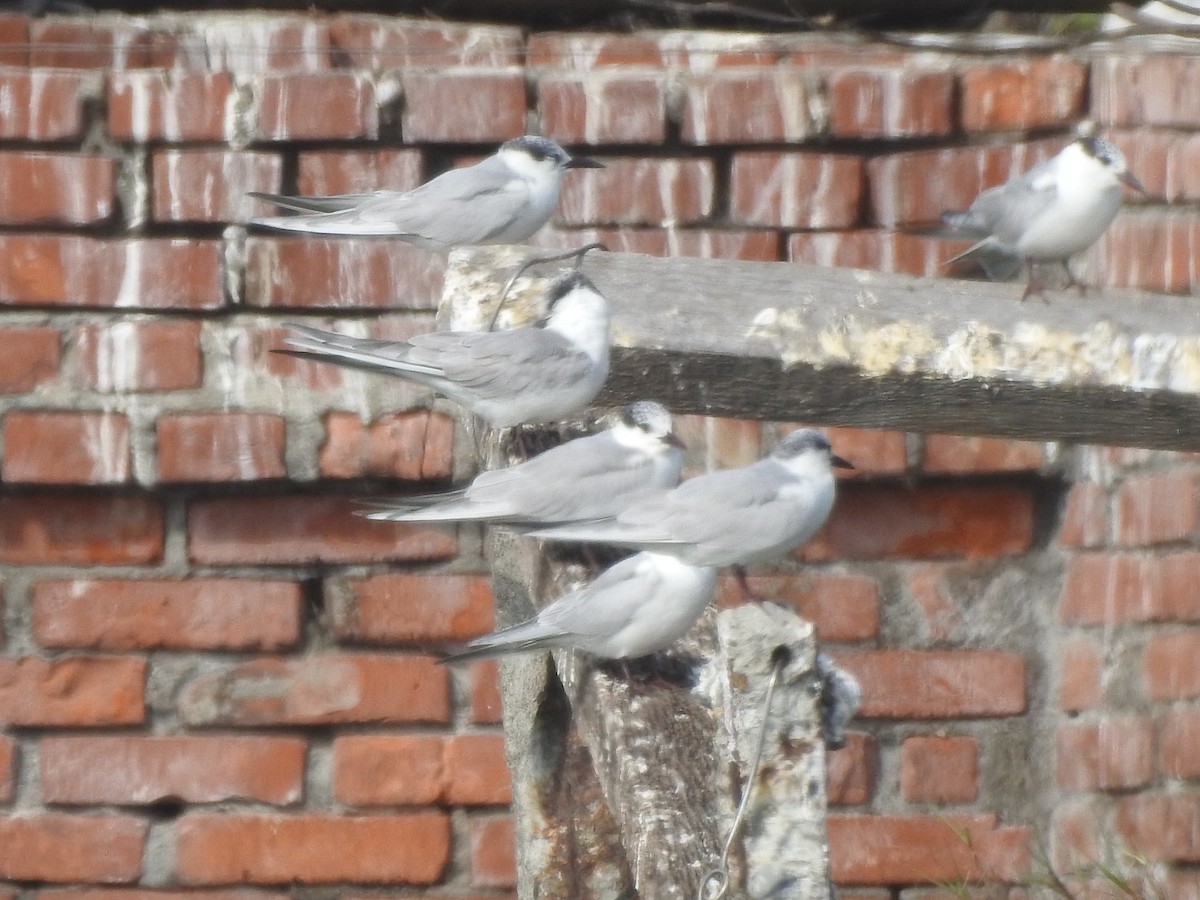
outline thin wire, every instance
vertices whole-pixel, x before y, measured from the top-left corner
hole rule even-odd
[[[775,687],[788,659],[786,651],[773,654],[774,662],[763,701],[762,718],[751,764],[749,778],[724,845],[717,867],[709,871],[699,885],[696,900],[720,900],[729,888],[728,856],[743,823],[748,805],[757,785],[757,777],[766,740],[771,700]],[[719,881],[719,887],[716,894],[710,896],[705,893],[715,876]]]
[[[527,258],[508,280],[503,289],[497,305],[489,321],[486,331],[493,331],[507,297],[518,278],[529,269],[541,264],[572,259],[576,260],[575,269],[580,268],[585,255],[592,250],[600,250],[607,251],[608,247],[600,242],[591,242],[576,250],[548,256]]]

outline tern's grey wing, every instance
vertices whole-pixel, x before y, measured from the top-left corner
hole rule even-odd
[[[301,212],[318,213],[338,212],[354,208],[372,197],[372,194],[355,194],[312,197],[303,197],[257,192],[248,192],[248,196],[285,208]]]
[[[610,637],[628,625],[637,611],[658,588],[662,581],[662,575],[654,566],[646,565],[644,556],[633,556],[620,561],[605,571],[585,588],[564,597],[542,610],[538,618],[544,625],[558,631],[586,638]]]
[[[1057,190],[1047,162],[1002,185],[985,191],[978,196],[967,212],[968,218],[981,224],[988,234],[1005,247],[1013,247],[1031,223],[1041,215],[1056,199]]]

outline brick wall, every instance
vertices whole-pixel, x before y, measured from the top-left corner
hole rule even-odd
[[[211,15],[143,19],[0,17],[0,554],[4,644],[0,666],[0,897],[100,898],[198,897],[272,897],[328,885],[322,896],[502,897],[512,885],[511,825],[493,665],[439,668],[421,651],[490,629],[491,610],[478,532],[395,527],[350,516],[357,495],[434,487],[470,470],[447,408],[415,388],[271,355],[283,321],[303,319],[361,334],[399,337],[430,329],[441,278],[439,258],[389,242],[246,235],[247,190],[328,193],[410,185],[531,129],[604,156],[608,169],[570,176],[555,224],[537,242],[573,246],[593,237],[640,252],[809,261],[933,274],[955,249],[904,233],[1059,148],[1075,119],[1091,114],[1123,148],[1152,196],[1132,203],[1085,263],[1095,283],[1188,293],[1200,286],[1200,58],[1162,56],[961,58],[820,39],[701,33],[545,34],[357,16]],[[1097,859],[1140,874],[1123,849],[1170,864],[1170,897],[1200,898],[1200,670],[1197,460],[1191,455],[830,429],[837,450],[858,463],[825,534],[792,562],[759,574],[759,589],[805,613],[867,692],[861,721],[830,764],[832,864],[848,896],[910,898],[973,879],[981,896],[1002,896],[1052,862],[1064,871]],[[787,425],[683,419],[691,471],[754,460]]]

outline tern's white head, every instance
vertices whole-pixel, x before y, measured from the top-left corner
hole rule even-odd
[[[1075,141],[1062,151],[1060,164],[1069,170],[1079,172],[1081,177],[1103,181],[1123,183],[1144,194],[1145,189],[1134,175],[1129,172],[1125,157],[1117,147],[1102,139],[1089,136]]]

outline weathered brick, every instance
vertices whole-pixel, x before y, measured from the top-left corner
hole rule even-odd
[[[0,327],[0,342],[6,349],[0,357],[0,394],[16,394],[29,392],[57,377],[61,356],[59,331],[52,327]]]
[[[188,554],[193,562],[203,565],[268,565],[330,562],[430,561],[453,558],[457,552],[456,536],[441,529],[371,521],[353,514],[357,508],[349,498],[333,495],[280,495],[199,499],[188,504]]]
[[[191,578],[184,580],[61,580],[37,582],[32,589],[32,623],[35,640],[43,647],[60,648],[77,647],[113,651],[162,649],[255,650],[279,650],[296,646],[301,636],[301,590],[297,582],[215,578]]]
[[[847,483],[841,487],[839,499],[822,533],[801,552],[804,559],[813,560],[901,557],[922,559],[952,557],[983,558],[1014,555],[1025,551],[1032,545],[1033,504],[1031,495],[1023,489],[1004,487],[928,486],[906,489]]]
[[[284,417],[275,414],[226,412],[164,415],[158,418],[156,425],[158,452],[158,477],[165,483],[194,482],[234,482],[284,478],[287,474],[285,455],[286,428]]]
[[[1106,846],[1111,840],[1112,826],[1106,811],[1101,805],[1103,798],[1096,796],[1076,795],[1076,797],[1062,800],[1054,805],[1051,823],[1051,862],[1061,871],[1072,871],[1092,865],[1101,858]]]
[[[829,107],[830,131],[834,136],[846,138],[893,138],[948,135],[953,128],[954,75],[948,71],[926,71],[904,67],[858,69],[841,68],[831,73],[826,80]]]
[[[1182,632],[1153,635],[1146,645],[1142,671],[1143,688],[1146,698],[1152,701],[1167,701],[1200,697],[1200,628]]]
[[[838,885],[865,885],[974,881],[986,876],[989,880],[1014,881],[1027,871],[1030,863],[1029,834],[1026,829],[997,827],[992,816],[869,816],[831,815],[828,819],[831,871],[833,879]]]
[[[14,797],[16,781],[16,770],[18,750],[16,744],[12,739],[5,737],[0,737],[0,803],[10,803]]]
[[[288,900],[292,895],[288,893],[240,888],[233,888],[226,890],[174,890],[158,888],[69,888],[39,892],[37,900]]]
[[[495,660],[482,660],[471,665],[469,670],[470,688],[471,721],[475,724],[499,724],[502,720],[502,704],[499,686],[499,663]]]
[[[401,118],[402,132],[408,142],[497,143],[524,134],[526,101],[524,74],[520,68],[507,67],[434,71],[409,71],[402,74],[405,102]]]
[[[453,448],[454,420],[447,415],[426,410],[413,411],[383,416],[365,425],[359,416],[351,413],[329,413],[324,417],[325,439],[317,459],[322,476],[328,478],[384,477],[418,481],[448,479],[453,473]]]
[[[395,241],[343,239],[251,237],[246,246],[246,302],[252,307],[273,308],[282,307],[368,309],[436,309],[441,294],[444,260],[425,250]]]
[[[858,222],[863,186],[863,164],[858,156],[808,153],[741,152],[734,155],[732,164],[730,217],[738,224],[808,229],[829,229],[850,227]]]
[[[116,164],[113,158],[80,154],[4,151],[0,155],[0,225],[86,225],[101,222],[109,218],[115,210],[115,184]]]
[[[911,598],[921,618],[921,637],[931,642],[943,642],[954,638],[963,624],[959,601],[954,586],[955,579],[962,571],[962,567],[945,563],[936,562],[906,566],[903,573],[906,595]]]
[[[347,736],[336,739],[333,746],[334,795],[341,802],[357,806],[394,805],[501,805],[511,802],[510,780],[504,757],[503,736],[499,734],[472,734],[447,737],[374,735]]]
[[[362,723],[447,722],[449,715],[448,679],[445,669],[424,656],[328,655],[295,660],[265,659],[232,666],[197,676],[182,689],[178,702],[180,717],[189,725],[231,725],[235,726]]]
[[[524,36],[519,28],[392,17],[367,17],[359,15],[341,15],[330,18],[328,32],[336,64],[348,67],[387,70],[427,69],[438,71],[450,68],[507,66],[519,59],[524,49]]]
[[[1038,471],[1045,461],[1045,444],[1035,442],[971,436],[958,436],[942,434],[925,435],[922,470],[930,474],[943,475],[955,475],[985,473]]]
[[[791,261],[814,265],[856,268],[921,276],[947,277],[949,260],[968,246],[968,242],[958,242],[896,232],[873,230],[803,232],[789,235],[787,253]]]
[[[1200,259],[1191,251],[1200,241],[1200,217],[1190,210],[1150,210],[1136,213],[1126,212],[1118,217],[1102,237],[1098,245],[1098,256],[1102,263],[1098,278],[1104,286],[1136,288],[1159,293],[1190,293],[1200,284]]]
[[[975,738],[967,736],[933,736],[921,735],[905,739],[901,745],[901,787],[905,801],[912,803],[951,804],[971,803],[977,799],[979,774],[979,746]]]
[[[846,736],[846,743],[843,748],[827,753],[827,771],[826,776],[828,800],[831,805],[838,806],[864,805],[870,802],[874,789],[878,764],[875,740],[869,735],[859,732],[849,732]]]
[[[25,16],[15,13],[0,13],[0,66],[25,68],[29,68],[29,19]]]
[[[859,681],[864,695],[859,717],[902,719],[972,718],[1019,715],[1026,709],[1026,675],[1024,658],[1016,654],[1000,651],[942,651],[880,650],[837,655],[837,662]]]
[[[1153,733],[1149,721],[1137,717],[1107,715],[1096,721],[1060,725],[1057,736],[1057,785],[1064,790],[1082,791],[1101,790],[1124,790],[1141,787],[1148,783],[1154,772]]]
[[[471,821],[470,843],[471,857],[471,882],[473,886],[489,888],[513,888],[516,883],[515,852],[515,830],[512,816],[474,817]]]
[[[1059,618],[1064,623],[1082,625],[1136,621],[1200,621],[1200,600],[1193,588],[1200,575],[1200,553],[1186,552],[1150,557],[1120,553],[1100,553],[1078,554],[1070,558],[1063,582],[1063,592],[1059,607]]]
[[[144,721],[143,695],[146,667],[145,659],[120,657],[76,657],[47,660],[34,657],[20,658],[0,657],[0,723],[21,727],[79,727],[135,725]]]
[[[542,75],[537,82],[537,108],[543,132],[549,137],[562,143],[613,144],[663,144],[666,136],[666,79],[662,72],[602,69],[583,73],[550,72]]]
[[[43,412],[11,410],[3,418],[4,457],[0,472],[5,482],[39,484],[121,484],[130,481],[131,467],[128,418],[118,413]]]
[[[183,737],[109,736],[101,737],[43,737],[39,749],[39,774],[43,802],[76,805],[108,805],[152,804],[166,799],[195,803],[247,800],[280,805],[295,804],[302,796],[306,744],[302,739],[285,737],[189,736]]]
[[[209,150],[162,150],[154,153],[151,160],[152,195],[151,216],[157,222],[244,222],[260,211],[258,202],[247,196],[248,191],[279,193],[281,184],[282,159],[274,153]]]
[[[1060,657],[1059,708],[1064,711],[1073,712],[1097,708],[1103,703],[1104,691],[1102,680],[1104,665],[1102,650],[1092,638],[1079,637],[1063,641]]]
[[[757,421],[679,414],[673,416],[673,431],[684,445],[683,478],[689,478],[709,471],[748,465],[762,456],[762,425]]]
[[[1077,120],[1082,113],[1087,75],[1085,66],[1066,54],[1034,59],[1023,59],[993,64],[974,63],[959,75],[962,94],[960,103],[963,128],[969,132],[1026,130],[1067,125]]]
[[[216,309],[223,305],[223,289],[220,242],[215,240],[158,238],[110,240],[74,235],[0,234],[0,254],[9,262],[0,272],[0,304],[167,309]]]
[[[200,345],[201,326],[197,321],[120,321],[109,324],[87,324],[79,326],[72,334],[77,372],[84,387],[103,393],[171,391],[199,388],[203,382],[203,363]]]
[[[793,607],[798,614],[814,624],[822,642],[841,642],[865,640],[875,636],[879,626],[879,587],[874,579],[866,576],[833,574],[755,576],[748,580],[755,599]],[[742,602],[741,590],[733,578],[722,578],[719,583],[718,605],[724,607]]]
[[[1154,125],[1193,128],[1200,119],[1200,61],[1186,54],[1164,55],[1127,56],[1115,55],[1094,59],[1091,70],[1091,115],[1102,125]]]
[[[789,68],[721,70],[688,74],[684,89],[681,135],[685,143],[696,144],[790,143],[802,141],[819,133],[825,124],[815,118],[811,101],[817,90],[813,77],[802,69]]]
[[[1164,712],[1158,723],[1159,773],[1165,777],[1192,780],[1200,780],[1200,753],[1196,752],[1200,744],[1200,708],[1186,708],[1170,709]]]
[[[382,149],[370,150],[306,151],[298,154],[297,188],[299,194],[305,196],[325,196],[345,194],[364,193],[379,189],[402,191],[411,189],[421,184],[423,168],[422,153],[415,149]]]
[[[0,817],[0,877],[6,880],[59,883],[82,882],[114,884],[135,882],[141,874],[142,854],[148,827],[148,822],[130,816],[41,814]]]
[[[24,493],[0,497],[0,562],[16,565],[51,564],[78,565],[111,565],[152,563],[161,560],[164,543],[164,512],[160,502],[141,496],[76,495]]]
[[[1117,543],[1126,546],[1141,546],[1187,540],[1195,533],[1200,520],[1200,480],[1194,471],[1169,471],[1129,477],[1119,487],[1116,493],[1115,533]]]
[[[668,224],[683,225],[700,222],[713,213],[715,178],[712,162],[706,160],[606,158],[605,168],[568,177],[564,183],[556,221],[567,226]]]
[[[322,17],[299,14],[289,15],[275,11],[246,15],[222,16],[213,15],[205,18],[203,29],[186,37],[203,42],[198,46],[188,46],[193,56],[203,60],[203,67],[211,71],[228,71],[242,75],[257,75],[266,70],[293,73],[326,71],[331,64],[326,24]]]
[[[615,252],[633,252],[659,257],[683,257],[774,261],[780,258],[780,237],[777,232],[764,229],[746,230],[652,228],[593,228],[565,230],[546,227],[533,236],[529,243],[538,247],[554,250],[576,249],[583,244],[595,241],[601,242]]]
[[[0,107],[6,111],[0,119],[0,139],[39,142],[58,142],[82,137],[84,128],[81,94],[84,88],[84,78],[76,73],[64,71],[32,70],[23,71],[13,69],[0,73]]]
[[[423,812],[400,815],[361,817],[341,815],[286,816],[193,814],[179,821],[176,857],[176,875],[183,884],[322,884],[326,883],[377,884],[430,884],[440,880],[450,858],[450,820],[442,813]]]
[[[284,75],[263,75],[253,87],[257,104],[254,128],[255,139],[263,141],[333,140],[377,137],[379,122],[373,83],[364,73],[337,72],[291,73]]]
[[[341,639],[391,644],[422,644],[434,641],[463,641],[494,629],[493,602],[489,579],[485,576],[469,576],[445,574],[384,574],[361,580],[350,580],[335,594],[330,623],[334,635]]]
[[[1094,549],[1105,545],[1109,533],[1109,503],[1107,491],[1100,485],[1093,482],[1081,482],[1072,485],[1068,491],[1058,534],[1058,543],[1067,548]]]
[[[1152,860],[1200,861],[1200,795],[1192,793],[1166,794],[1147,791],[1124,798],[1117,805],[1117,828],[1127,843]]]
[[[107,108],[109,133],[115,140],[141,143],[153,141],[187,142],[220,141],[230,138],[231,108],[236,101],[231,73],[223,71],[202,72],[174,70],[170,72],[145,70],[111,72],[108,82]]]
[[[907,471],[907,450],[905,433],[901,432],[849,427],[826,426],[821,429],[837,449],[838,454],[851,461],[855,468],[851,470],[840,470],[836,473],[839,478],[847,478],[852,480],[901,475]]]
[[[115,30],[113,26],[90,18],[62,19],[49,18],[30,22],[30,64],[36,68],[81,69],[113,69],[114,58],[113,54]]]
[[[669,58],[681,62],[686,51],[682,41],[672,42],[672,46],[648,33],[564,32],[535,31],[528,36],[526,48],[526,64],[531,70],[588,71],[607,68],[661,69],[666,67]]]

